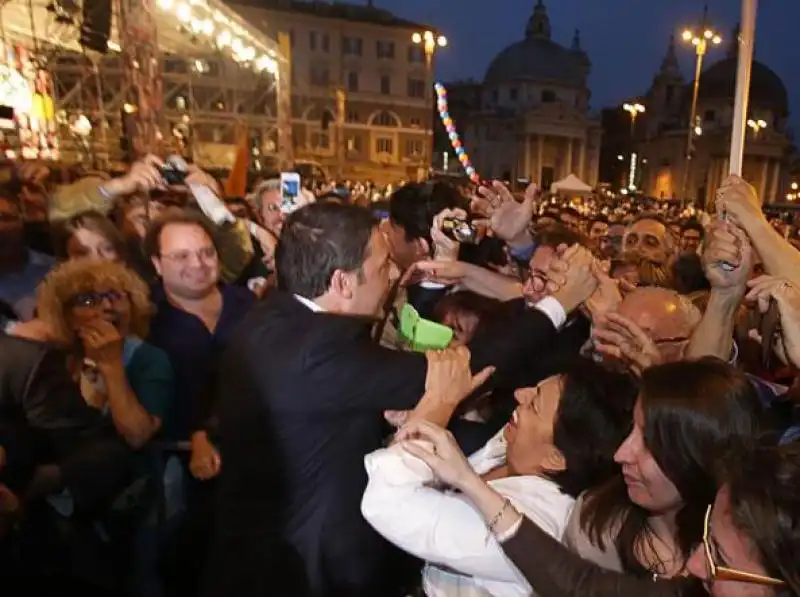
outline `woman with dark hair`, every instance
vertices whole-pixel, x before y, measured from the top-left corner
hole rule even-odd
[[[74,215],[66,220],[61,224],[55,248],[57,257],[64,259],[88,258],[96,260],[115,261],[126,261],[126,250],[124,241],[122,236],[111,220],[97,211],[89,210]]]
[[[576,497],[588,488],[604,482],[616,473],[613,452],[630,429],[630,415],[636,392],[636,384],[626,375],[609,372],[594,362],[585,359],[577,361],[564,375],[551,377],[534,387],[516,391],[517,408],[505,429],[469,460],[472,468],[521,512],[538,523],[548,534],[560,540]],[[433,474],[423,463],[406,453],[401,444],[371,453],[365,458],[369,481],[362,503],[362,512],[369,523],[391,542],[417,557],[428,561],[422,578],[426,594],[438,596],[485,594],[499,596],[528,594],[530,587],[503,555],[500,544],[488,535],[481,515],[460,495],[444,488],[432,486]]]
[[[724,452],[759,435],[762,409],[757,393],[745,374],[718,359],[706,358],[693,362],[677,362],[646,369],[643,374],[641,391],[634,410],[634,428],[614,456],[622,468],[622,475],[586,493],[577,503],[565,535],[565,544],[584,557],[606,568],[642,575],[672,577],[684,574],[688,557],[701,538],[705,509],[714,499],[717,489],[715,474],[717,462]]]

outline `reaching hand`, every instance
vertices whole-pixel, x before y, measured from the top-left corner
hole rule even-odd
[[[430,351],[426,353],[428,364],[425,389],[426,396],[434,397],[446,403],[457,405],[485,383],[494,371],[494,367],[487,367],[473,377],[470,368],[470,350],[464,346],[439,351]]]
[[[198,439],[193,438],[190,465],[190,470],[193,476],[199,480],[208,480],[217,476],[221,469],[221,459],[219,453],[212,443],[205,437]]]
[[[417,262],[404,274],[404,283],[407,285],[423,280],[450,286],[460,284],[466,274],[467,268],[465,263],[458,261],[446,261],[431,260]]]
[[[114,198],[126,196],[138,192],[148,192],[155,189],[166,190],[166,185],[161,170],[165,163],[155,155],[148,155],[133,164],[125,176],[109,180],[102,185],[103,190]]]
[[[567,313],[571,312],[591,297],[597,288],[598,281],[593,272],[594,256],[585,248],[577,244],[568,248],[558,247],[558,257],[552,260],[547,275],[547,290],[553,297],[557,299]]]
[[[594,320],[610,312],[615,311],[622,300],[619,281],[613,279],[608,275],[607,271],[608,264],[595,260],[592,265],[592,272],[597,280],[598,284],[597,289],[585,303],[591,317]]]
[[[716,209],[719,214],[726,213],[731,222],[745,229],[753,222],[764,218],[759,198],[756,189],[746,181],[737,175],[731,175],[723,181],[717,192],[715,203]]]
[[[474,198],[471,209],[488,217],[490,226],[497,237],[505,241],[511,246],[531,244],[527,229],[533,216],[534,206],[539,190],[536,184],[532,184],[527,187],[522,202],[517,202],[510,190],[499,181],[494,181],[491,188],[481,186],[478,190],[479,197]]]
[[[720,220],[714,220],[706,230],[706,238],[701,258],[706,276],[713,289],[724,290],[738,290],[744,292],[753,262],[753,251],[747,234],[740,228],[728,222]],[[725,263],[732,265],[734,269],[730,271],[724,268]]]
[[[445,219],[453,219],[466,220],[469,216],[463,209],[445,209],[434,217],[430,233],[434,244],[433,251],[434,258],[439,261],[456,261],[458,258],[460,243],[443,232],[443,223]]]
[[[660,363],[662,359],[659,349],[647,333],[632,321],[616,313],[610,312],[596,320],[592,332],[595,348],[601,354],[624,362],[639,377],[645,369]]]
[[[402,447],[411,454],[419,458],[427,464],[439,480],[448,485],[458,489],[463,489],[472,481],[480,478],[472,468],[453,436],[449,431],[423,420],[409,422],[396,436],[396,441],[401,442]]]
[[[785,279],[768,276],[762,276],[747,283],[750,289],[745,299],[755,303],[761,313],[767,313],[772,299],[777,303],[780,314],[781,331],[780,338],[783,345],[778,347],[778,353],[783,352],[786,359],[796,366],[800,366],[800,291],[793,285]],[[770,341],[770,339],[762,339],[762,341]]]

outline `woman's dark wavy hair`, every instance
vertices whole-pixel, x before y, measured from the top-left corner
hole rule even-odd
[[[630,375],[609,371],[590,359],[577,357],[568,367],[563,376],[563,386],[553,431],[553,444],[563,455],[566,465],[565,470],[548,476],[567,494],[576,497],[588,489],[611,479],[619,469],[613,459],[615,451],[630,431],[633,408],[638,390],[637,383]]]
[[[745,374],[719,359],[707,357],[694,361],[684,361],[657,366],[644,371],[639,399],[644,417],[643,437],[645,445],[664,474],[676,487],[684,503],[677,515],[678,543],[685,562],[701,539],[705,510],[714,500],[718,488],[716,473],[717,463],[729,449],[747,444],[760,434],[764,408],[755,389]],[[645,575],[664,570],[646,568],[637,560],[636,553],[645,543],[653,548],[654,534],[648,522],[650,512],[631,502],[623,479],[618,473],[611,481],[589,492],[585,497],[580,520],[581,527],[592,543],[605,550],[608,538],[616,535],[614,542],[624,568],[627,572]],[[664,563],[654,563],[660,568]]]

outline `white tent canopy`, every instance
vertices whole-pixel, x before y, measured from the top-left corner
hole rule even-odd
[[[579,194],[584,194],[592,192],[593,188],[589,185],[581,180],[574,174],[569,174],[567,177],[559,181],[555,182],[551,185],[551,192],[555,193],[559,192]]]

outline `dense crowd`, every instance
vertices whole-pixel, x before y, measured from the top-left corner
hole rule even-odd
[[[380,191],[369,185],[350,184],[306,190],[288,205],[280,174],[262,175],[242,197],[226,196],[216,178],[192,165],[171,185],[161,158],[146,156],[121,175],[67,171],[38,162],[5,163],[0,194],[0,589],[3,595],[48,595],[72,591],[90,595],[241,597],[369,597],[423,595],[438,597],[610,597],[631,596],[800,597],[800,411],[795,369],[800,363],[800,257],[782,221],[768,219],[753,187],[736,176],[725,181],[710,212],[666,202],[544,195],[534,184],[517,194],[498,181],[474,187],[433,180]]]

